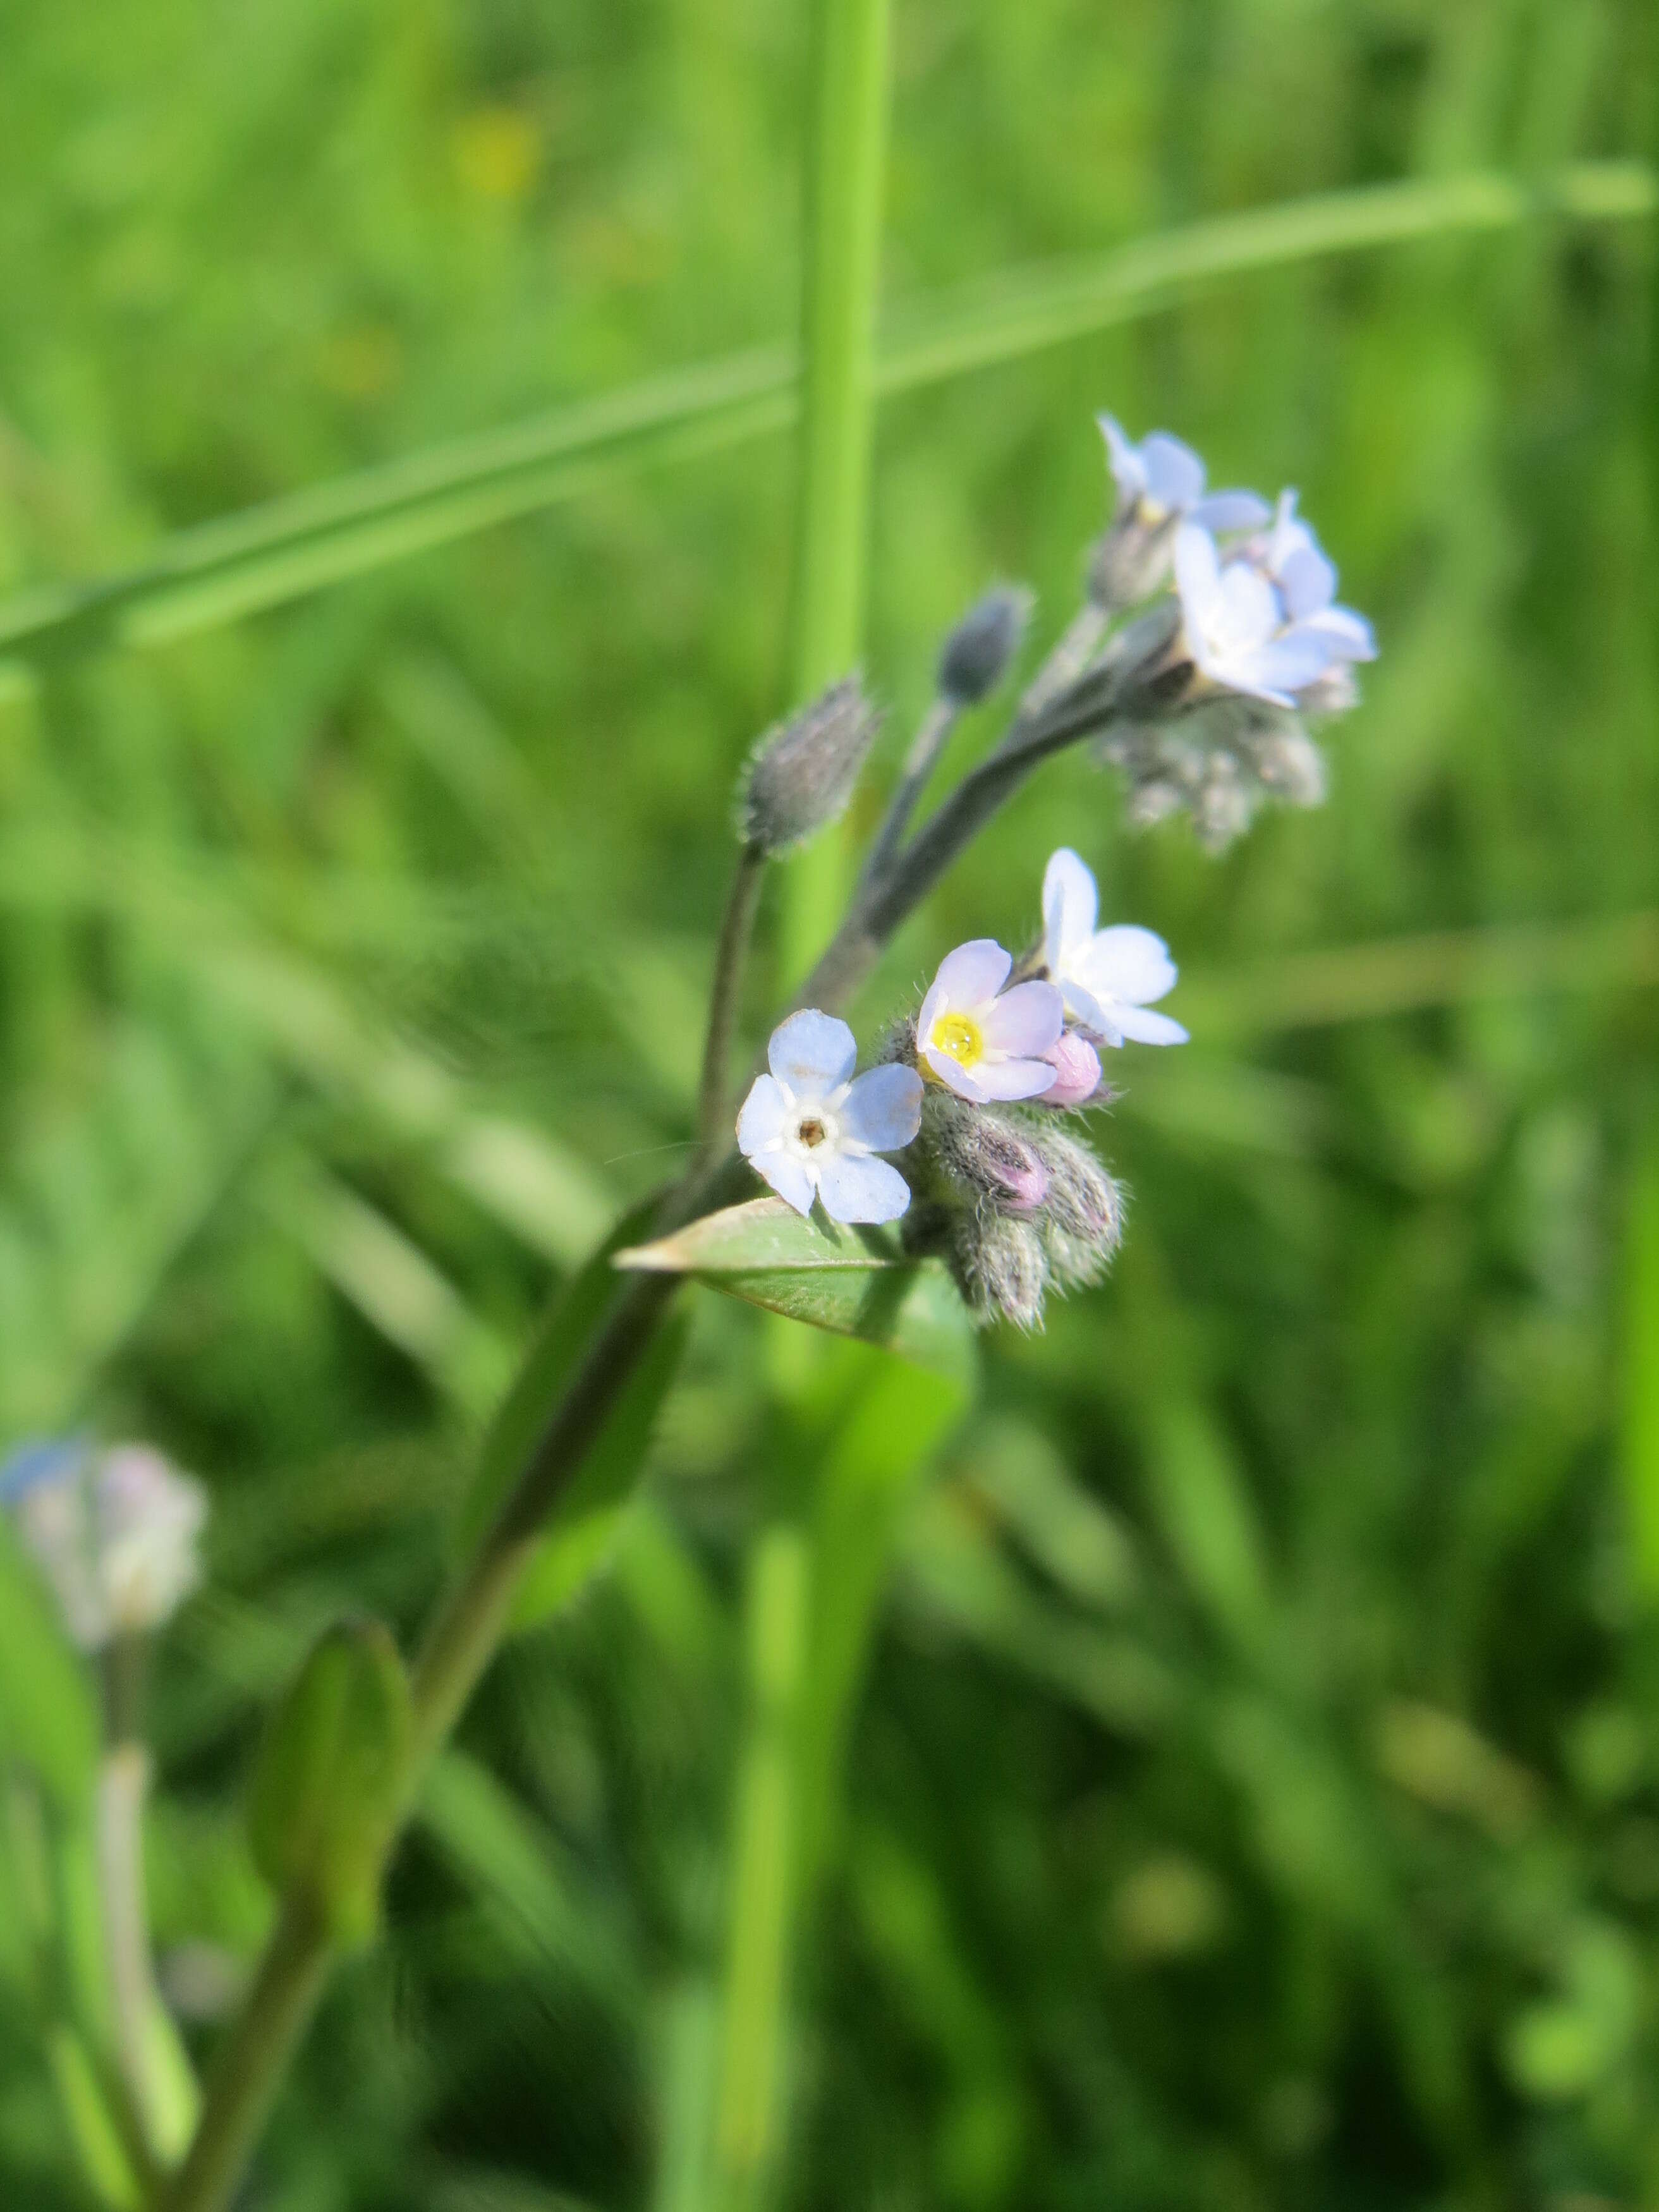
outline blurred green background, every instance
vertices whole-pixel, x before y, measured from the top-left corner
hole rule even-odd
[[[1056,842],[1097,867],[1112,916],[1157,927],[1183,966],[1182,1054],[1124,1055],[1125,1097],[1099,1132],[1134,1194],[1115,1276],[1042,1334],[986,1341],[982,1392],[968,1411],[861,1351],[830,1353],[779,1398],[780,1331],[700,1294],[643,1495],[574,1601],[516,1639],[494,1668],[398,1859],[380,1945],[349,1963],[290,2080],[246,2200],[270,2212],[702,2212],[720,2191],[765,1994],[744,1995],[745,1917],[765,1905],[735,1838],[775,1783],[811,1856],[775,2055],[786,2148],[759,2196],[783,2205],[993,2208],[1550,2207],[1659,2202],[1659,750],[1650,224],[1639,179],[1601,219],[1537,212],[1505,227],[1273,263],[890,398],[875,460],[871,679],[901,732],[925,703],[939,631],[987,581],[1013,575],[1063,622],[1107,494],[1092,419],[1191,439],[1219,481],[1299,488],[1383,654],[1362,708],[1332,733],[1333,796],[1211,863],[1182,828],[1129,839],[1113,784],[1068,758],[1051,769],[908,928],[860,1008],[866,1036],[946,948],[1035,921]],[[760,0],[12,0],[0,77],[0,645],[45,620],[0,705],[0,1425],[146,1436],[209,1481],[210,1583],[158,1660],[149,1851],[164,1981],[199,2056],[270,1913],[242,1839],[238,1801],[259,1722],[310,1636],[351,1607],[407,1635],[453,1557],[452,1521],[483,1423],[550,1290],[684,1155],[731,791],[753,732],[784,704],[792,447],[782,431],[598,453],[562,495],[240,617],[112,624],[26,595],[133,568],[187,526],[568,403],[787,340],[798,320],[804,9]],[[899,0],[882,286],[896,320],[944,289],[1243,210],[1410,178],[1642,158],[1659,98],[1659,33],[1642,0]],[[85,1956],[88,1694],[8,1553],[0,1583],[0,2198],[24,2212],[94,2203],[52,2090],[52,2022],[100,1994]],[[765,1560],[815,1511],[823,1598],[787,1711],[768,1698]]]

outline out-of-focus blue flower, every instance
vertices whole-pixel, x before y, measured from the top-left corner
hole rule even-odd
[[[1349,611],[1331,606],[1335,573],[1313,544],[1295,544],[1286,556],[1283,582],[1258,550],[1248,547],[1224,558],[1209,531],[1188,521],[1177,532],[1174,559],[1184,644],[1194,667],[1206,685],[1287,708],[1356,659],[1370,658],[1376,650],[1367,626]]]
[[[167,1619],[201,1577],[198,1546],[208,1509],[202,1487],[146,1445],[125,1444],[100,1449],[83,1439],[33,1442],[15,1450],[0,1468],[0,1501],[12,1513],[23,1541],[52,1587],[71,1637],[86,1650],[97,1650],[118,1635],[155,1628]]]
[[[1118,492],[1117,523],[1132,520],[1156,528],[1172,518],[1190,520],[1219,533],[1255,529],[1267,523],[1271,510],[1257,494],[1239,489],[1206,495],[1205,463],[1188,446],[1165,431],[1154,431],[1136,445],[1111,416],[1103,414],[1097,418],[1107,444],[1109,467]]]

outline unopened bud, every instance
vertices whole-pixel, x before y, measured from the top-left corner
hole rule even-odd
[[[1005,1319],[1028,1331],[1040,1325],[1048,1270],[1042,1241],[1030,1223],[991,1212],[972,1210],[961,1212],[956,1219],[949,1256],[953,1275],[971,1311],[981,1322]]]
[[[1170,577],[1179,515],[1170,514],[1151,520],[1143,518],[1138,503],[1128,507],[1096,543],[1091,555],[1087,584],[1089,597],[1105,611],[1115,612],[1139,605],[1163,586]]]
[[[938,689],[942,696],[962,708],[979,703],[996,688],[1023,641],[1032,604],[1032,595],[1024,588],[1003,586],[990,590],[959,621],[943,647],[938,673]]]
[[[411,1724],[409,1690],[403,1663],[388,1631],[377,1621],[351,1621],[328,1629],[313,1649],[273,1718],[255,1771],[249,1802],[248,1827],[255,1863],[268,1882],[284,1893],[298,1892],[319,1911],[334,1941],[349,1945],[365,1942],[374,1930],[382,1864],[400,1808]]]
[[[1121,1238],[1123,1194],[1086,1146],[1054,1130],[1044,1131],[1040,1144],[1048,1175],[1048,1200],[1043,1218],[1048,1232],[1049,1255],[1057,1275],[1068,1285],[1096,1280],[1109,1263]]]
[[[1036,1103],[1063,1110],[1079,1109],[1097,1097],[1102,1085],[1102,1066],[1097,1049],[1076,1030],[1067,1030],[1043,1057],[1056,1068],[1055,1079]]]
[[[990,1110],[967,1103],[930,1085],[925,1102],[921,1152],[947,1182],[964,1190],[972,1202],[982,1202],[1004,1213],[1028,1218],[1042,1207],[1048,1194],[1048,1176],[1037,1149],[1018,1127]]]
[[[879,724],[857,677],[849,677],[828,690],[819,698],[762,738],[753,752],[740,788],[738,826],[744,841],[769,855],[777,855],[805,841],[837,818],[848,805]]]

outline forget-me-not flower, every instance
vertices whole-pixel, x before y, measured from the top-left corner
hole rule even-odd
[[[908,1208],[911,1194],[903,1176],[875,1154],[901,1151],[915,1139],[920,1125],[923,1085],[914,1067],[884,1064],[854,1077],[858,1048],[847,1023],[812,1008],[790,1015],[771,1036],[768,1054],[769,1072],[756,1079],[738,1118],[738,1145],[752,1166],[793,1208],[807,1216],[817,1196],[831,1218],[845,1224],[877,1224],[898,1218]]]
[[[1308,559],[1299,552],[1291,556],[1286,574],[1297,588],[1297,602],[1310,605],[1305,617],[1292,612],[1290,595],[1264,564],[1246,552],[1224,558],[1209,531],[1188,521],[1176,533],[1174,562],[1185,647],[1200,677],[1211,687],[1293,708],[1299,695],[1368,651],[1346,627],[1347,611],[1310,604],[1317,592]],[[1329,617],[1340,613],[1346,619],[1334,627]]]
[[[13,1513],[23,1540],[50,1582],[72,1638],[85,1650],[96,1650],[119,1635],[155,1628],[167,1619],[201,1578],[198,1543],[208,1515],[205,1492],[156,1451],[135,1443],[104,1449],[72,1440],[23,1446],[0,1469],[0,1498]]]
[[[1188,519],[1218,532],[1257,529],[1269,521],[1270,509],[1256,494],[1239,489],[1206,495],[1205,463],[1188,446],[1165,431],[1154,431],[1136,445],[1112,416],[1103,414],[1097,418],[1108,447],[1109,463],[1118,494],[1117,522],[1133,520],[1154,528],[1174,518]]]
[[[1066,1012],[1109,1046],[1121,1046],[1126,1039],[1159,1046],[1188,1042],[1188,1031],[1176,1021],[1152,1009],[1174,987],[1178,972],[1163,940],[1149,929],[1127,924],[1097,929],[1098,893],[1093,873],[1073,850],[1061,848],[1050,857],[1043,881],[1043,964],[1063,997]]]
[[[1064,1007],[1060,991],[1047,981],[1030,981],[1003,990],[1013,964],[1011,954],[993,939],[977,939],[961,945],[945,957],[927,994],[918,1018],[916,1043],[919,1056],[934,1079],[973,1103],[1039,1097],[1055,1080],[1055,1069],[1043,1056],[1056,1044],[1064,1026]]]

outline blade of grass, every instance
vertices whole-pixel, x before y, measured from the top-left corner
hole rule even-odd
[[[42,586],[0,605],[0,697],[27,687],[36,665],[174,638],[249,614],[578,495],[628,469],[723,450],[786,428],[799,409],[793,352],[776,348],[694,366],[495,430],[451,441],[173,535],[139,566],[92,582]],[[875,350],[872,390],[885,397],[1021,357],[1169,306],[1205,285],[1294,262],[1426,239],[1499,232],[1539,218],[1600,223],[1650,216],[1659,204],[1659,178],[1640,162],[1579,162],[1528,180],[1487,172],[1358,188],[1215,218],[1089,257],[1014,271],[901,308]]]

